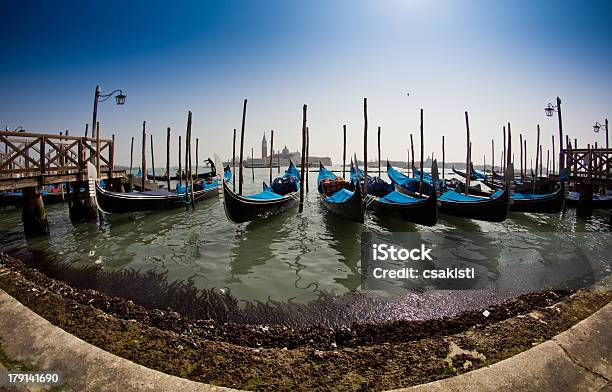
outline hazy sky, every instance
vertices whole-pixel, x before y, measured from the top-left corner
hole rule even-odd
[[[99,105],[103,137],[116,133],[118,163],[128,164],[130,136],[136,136],[135,157],[140,155],[140,135],[143,119],[156,141],[156,167],[165,164],[165,127],[173,128],[172,163],[176,163],[176,135],[185,133],[187,110],[193,110],[193,135],[200,138],[200,158],[216,152],[224,158],[231,156],[232,128],[240,128],[242,100],[249,99],[245,147],[259,153],[262,134],[274,128],[277,148],[286,145],[293,151],[299,149],[302,105],[307,103],[312,155],[329,155],[338,164],[342,153],[342,123],[348,126],[348,152],[363,156],[363,97],[369,97],[369,158],[376,157],[376,126],[382,126],[382,158],[405,159],[411,131],[415,134],[418,154],[419,108],[425,111],[425,151],[441,156],[441,136],[445,134],[447,161],[463,161],[465,154],[465,109],[469,111],[475,163],[481,164],[485,152],[489,163],[492,137],[501,149],[501,127],[510,120],[516,142],[520,131],[527,135],[531,151],[535,153],[535,128],[540,123],[546,152],[552,133],[558,134],[556,118],[546,118],[542,109],[558,95],[563,99],[564,129],[581,143],[605,143],[604,133],[594,134],[592,124],[612,115],[612,26],[607,20],[612,13],[611,1],[446,1],[442,0],[300,1],[144,1],[100,2],[14,1],[0,0],[2,23],[0,74],[0,126],[21,127],[33,132],[55,132],[66,129],[80,135],[91,116],[94,87],[99,83],[105,93],[120,87],[127,95],[126,106],[116,106],[112,100]]]

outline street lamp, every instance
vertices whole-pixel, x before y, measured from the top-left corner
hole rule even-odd
[[[609,149],[609,142],[608,123],[608,119],[605,119],[604,124],[600,124],[599,122],[596,122],[593,127],[595,133],[599,133],[601,127],[602,129],[602,126],[605,130],[606,132],[606,149]]]
[[[93,109],[92,130],[92,135],[97,131],[96,127],[97,123],[97,110],[98,102],[104,102],[111,98],[112,96],[116,94],[115,99],[117,105],[124,105],[126,96],[123,92],[119,89],[113,91],[109,94],[102,95],[101,90],[99,85],[96,86],[94,101]]]
[[[549,103],[544,110],[547,117],[552,117],[555,111],[558,115],[559,142],[560,144],[559,161],[559,174],[564,167],[563,152],[564,148],[563,147],[564,140],[563,138],[562,119],[561,104],[561,100],[558,96],[556,99],[557,105],[553,105],[552,103]]]

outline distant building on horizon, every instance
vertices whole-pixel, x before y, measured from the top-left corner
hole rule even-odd
[[[272,167],[284,166],[288,166],[291,160],[296,166],[300,166],[301,162],[301,153],[297,151],[291,153],[286,144],[283,149],[276,152],[270,151],[270,154],[273,155],[272,160]],[[253,159],[249,156],[243,161],[244,167],[268,167],[270,164],[270,157],[268,154],[267,140],[264,133],[261,145],[262,158],[258,159],[258,158]],[[332,166],[332,161],[330,157],[321,157],[309,156],[309,167],[318,166],[319,162],[327,166]],[[231,158],[223,164],[232,166]],[[235,157],[236,165],[238,165],[239,157]]]

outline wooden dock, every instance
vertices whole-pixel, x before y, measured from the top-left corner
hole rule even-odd
[[[114,137],[110,139],[91,138],[65,135],[42,134],[6,131],[0,131],[0,144],[4,144],[4,151],[0,151],[0,191],[15,190],[32,187],[87,180],[87,166],[90,162],[97,168],[100,178],[109,179],[126,176],[125,171],[111,171],[110,168],[114,166]]]

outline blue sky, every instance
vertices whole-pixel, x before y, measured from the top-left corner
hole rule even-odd
[[[245,148],[258,151],[263,133],[275,129],[275,146],[299,149],[302,104],[308,104],[312,155],[330,155],[337,164],[341,158],[342,124],[348,124],[348,151],[362,156],[362,97],[368,97],[370,131],[369,158],[376,155],[376,126],[382,126],[382,158],[405,159],[411,131],[417,136],[420,107],[425,109],[425,152],[441,155],[441,135],[446,135],[447,160],[463,161],[465,154],[464,110],[469,110],[475,162],[490,161],[491,138],[501,149],[501,127],[510,120],[515,141],[522,131],[534,153],[536,124],[541,125],[544,150],[550,146],[550,135],[557,132],[556,121],[544,116],[543,107],[558,96],[562,97],[565,129],[582,144],[605,141],[603,134],[593,134],[592,124],[612,115],[611,26],[605,19],[612,11],[611,1],[578,2],[445,0],[294,1],[68,2],[0,0],[0,13],[3,17],[0,114],[3,127],[23,126],[32,132],[54,132],[66,129],[79,135],[90,120],[94,88],[99,83],[105,93],[121,87],[128,95],[125,106],[119,108],[110,101],[100,105],[99,114],[103,137],[116,133],[118,163],[128,163],[130,136],[139,138],[143,119],[156,140],[156,167],[165,163],[165,127],[170,126],[174,133],[173,159],[175,163],[176,135],[185,133],[187,110],[193,110],[193,135],[200,138],[200,157],[216,152],[224,158],[231,156],[232,129],[240,128],[242,99],[249,98]]]

